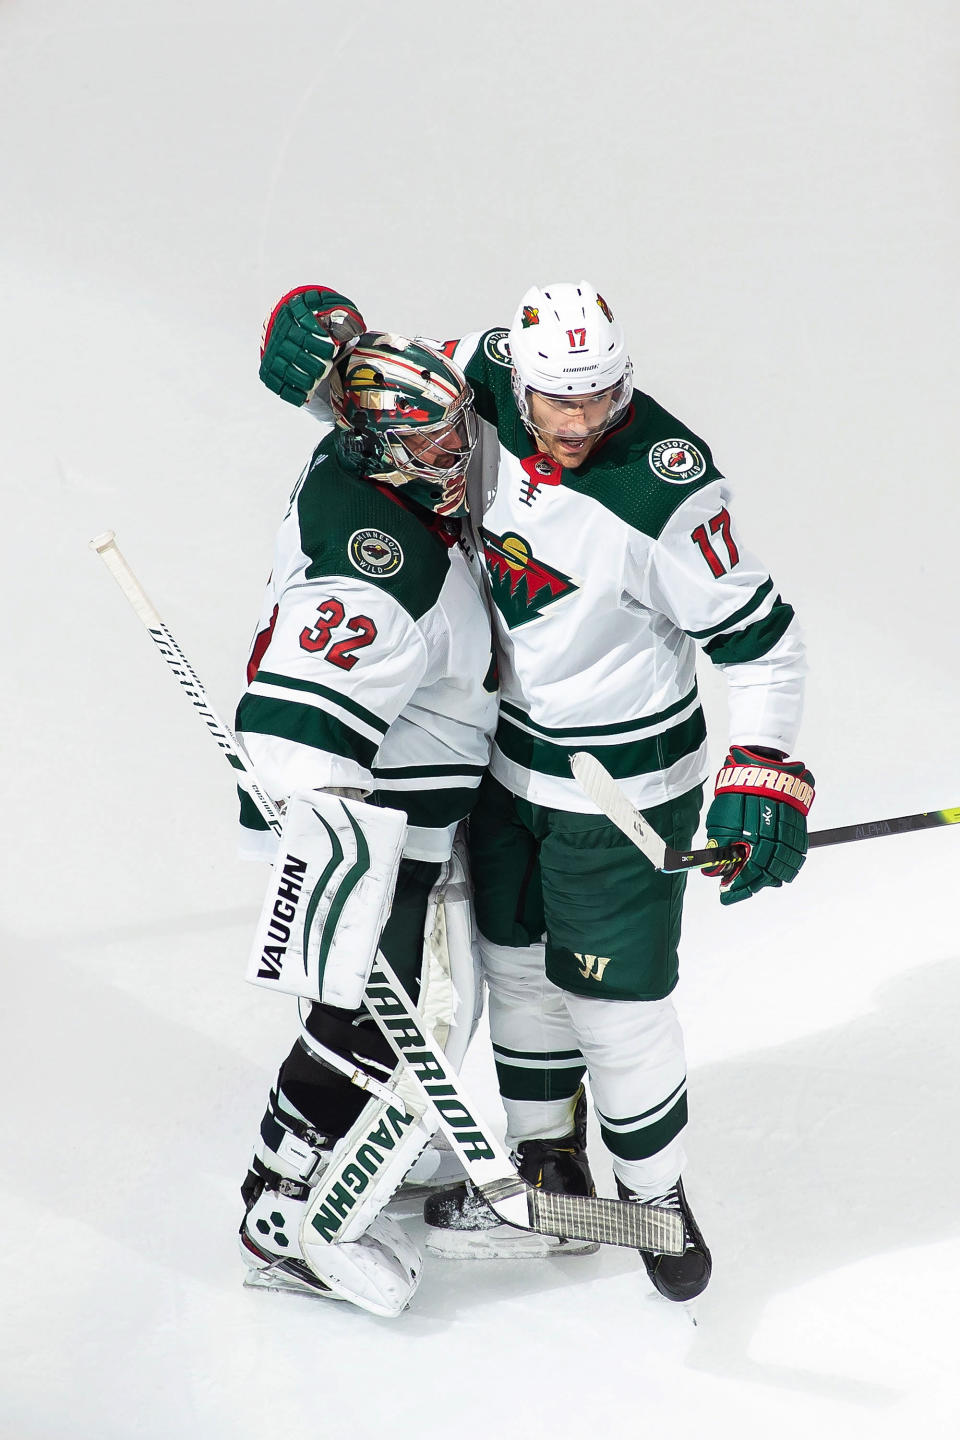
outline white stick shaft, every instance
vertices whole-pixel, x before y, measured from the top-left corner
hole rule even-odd
[[[135,612],[151,636],[164,659],[205,724],[211,736],[234,768],[246,777],[245,787],[271,829],[279,835],[283,817],[259,782],[250,762],[238,745],[232,731],[220,718],[210,703],[202,684],[171,633],[166,626],[117,546],[114,532],[107,531],[90,541],[90,546],[102,559]]]
[[[626,797],[604,766],[590,752],[577,752],[570,757],[570,764],[573,775],[587,795],[610,820],[633,842],[658,870],[663,870],[667,847],[664,841]]]

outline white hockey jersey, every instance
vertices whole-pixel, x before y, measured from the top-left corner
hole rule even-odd
[[[730,740],[791,751],[798,732],[805,667],[802,641],[791,607],[783,602],[766,568],[743,547],[730,513],[730,492],[703,442],[649,397],[636,391],[627,415],[577,470],[563,470],[538,450],[524,427],[512,392],[505,330],[493,330],[444,346],[464,369],[475,393],[485,448],[482,493],[471,497],[472,518],[486,567],[500,661],[501,706],[491,769],[507,788],[532,802],[585,813],[595,809],[570,775],[569,754],[582,749],[596,754],[637,806],[649,807],[678,796],[707,778],[706,730],[695,678],[698,645],[722,671],[730,686]]]
[[[457,822],[470,812],[488,758],[497,709],[490,629],[480,564],[472,547],[453,522],[428,523],[387,490],[344,470],[337,462],[332,433],[322,440],[295,489],[277,537],[274,560],[247,669],[247,687],[237,710],[236,729],[265,788],[277,800],[297,790],[352,786],[368,792],[370,801],[407,811],[406,856],[439,862],[449,857]],[[251,838],[247,854],[270,854],[275,842],[246,796],[241,796],[241,819]]]

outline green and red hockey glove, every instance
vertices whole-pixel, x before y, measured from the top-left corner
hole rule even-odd
[[[721,876],[721,903],[725,905],[739,902],[767,886],[779,886],[794,879],[804,862],[807,850],[807,816],[814,797],[814,777],[800,761],[791,762],[733,745],[717,777],[715,795],[705,818],[708,840],[722,846],[733,843],[745,844],[748,852],[744,860],[704,870],[704,874]]]
[[[316,388],[328,375],[337,356],[366,329],[363,318],[355,305],[339,293],[324,287],[300,287],[279,299],[265,323],[261,348],[260,378],[267,387],[292,404],[300,407],[307,402]]]

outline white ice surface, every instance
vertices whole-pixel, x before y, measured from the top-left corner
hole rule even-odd
[[[953,0],[699,0],[336,6],[304,0],[10,1],[0,9],[0,372],[3,517],[4,995],[2,1030],[0,1433],[2,1440],[269,1440],[324,1434],[363,1440],[580,1435],[954,1437],[960,1423],[954,1316],[959,1262],[957,829],[815,853],[793,889],[721,912],[712,884],[691,880],[679,1001],[687,1028],[692,1106],[689,1185],[716,1261],[697,1327],[654,1295],[629,1252],[512,1265],[429,1262],[414,1307],[397,1322],[240,1287],[238,1187],[267,1088],[292,1033],[292,1009],[241,980],[262,874],[234,859],[232,781],[86,540],[110,526],[221,710],[230,715],[284,500],[316,436],[312,422],[269,396],[255,378],[259,322],[276,294],[307,279],[329,280],[360,301],[370,323],[445,336],[504,321],[529,282],[593,278],[625,320],[640,384],[707,438],[737,489],[739,523],[803,618],[813,662],[802,751],[819,780],[816,826],[959,804],[957,643],[958,62],[960,14]],[[483,1038],[465,1068],[493,1123],[501,1112]],[[717,760],[724,740],[723,688],[705,676]],[[609,1194],[610,1174],[594,1136],[597,1177]]]

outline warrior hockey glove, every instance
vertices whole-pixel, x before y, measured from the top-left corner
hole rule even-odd
[[[774,759],[733,745],[716,782],[715,796],[706,817],[707,838],[721,846],[737,842],[747,847],[747,857],[739,863],[720,865],[703,872],[721,876],[721,904],[737,903],[766,886],[779,886],[793,880],[803,865],[807,850],[807,816],[814,797],[814,778],[802,762]]]
[[[363,319],[353,302],[334,291],[315,287],[303,287],[282,297],[266,321],[261,349],[260,377],[265,385],[290,403],[300,407],[309,400],[317,386],[326,379],[335,360],[347,345],[361,335],[365,328]]]

